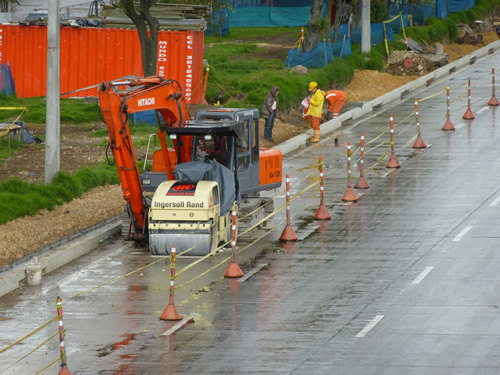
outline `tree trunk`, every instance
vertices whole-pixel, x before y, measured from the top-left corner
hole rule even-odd
[[[322,12],[323,8],[323,0],[312,0],[311,11],[310,19],[309,20],[307,33],[305,38],[303,47],[304,51],[310,51],[316,48],[320,34],[321,30],[319,26],[321,19]]]
[[[137,13],[132,0],[121,0],[120,4],[129,18],[133,21],[137,29],[140,41],[144,76],[151,76],[156,75],[157,51],[158,43],[159,21],[150,14],[150,8],[159,0],[141,0],[140,2],[139,13]]]

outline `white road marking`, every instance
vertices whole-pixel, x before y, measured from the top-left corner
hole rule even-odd
[[[355,337],[363,337],[380,322],[384,317],[384,315],[376,315],[367,325],[364,329],[359,332]]]
[[[496,198],[490,205],[491,206],[496,206],[500,201],[500,197]]]
[[[487,110],[490,108],[486,106],[482,108],[475,113],[479,114],[485,110]]]
[[[268,264],[260,264],[258,265],[248,273],[246,274],[242,277],[238,279],[238,282],[243,282],[250,278],[251,277],[264,268],[268,266]]]
[[[431,272],[434,267],[432,266],[427,266],[424,271],[422,271],[418,277],[412,282],[413,285],[417,285],[418,284]]]
[[[472,229],[472,226],[467,226],[452,240],[455,242],[456,242],[460,241],[465,234],[471,229]]]
[[[168,336],[175,332],[187,323],[192,320],[193,320],[194,323],[194,318],[198,315],[200,315],[197,313],[192,313],[177,323],[169,329],[160,335],[161,336]]]

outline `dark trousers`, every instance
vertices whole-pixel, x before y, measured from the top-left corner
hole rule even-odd
[[[272,138],[272,130],[274,126],[274,123],[276,111],[272,111],[269,116],[269,117],[265,119],[265,125],[264,134],[264,138],[267,139]]]

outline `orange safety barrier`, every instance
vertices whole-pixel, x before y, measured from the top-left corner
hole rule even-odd
[[[323,159],[321,156],[319,159],[320,185],[320,204],[314,217],[314,219],[321,220],[330,220],[331,216],[328,211],[325,205],[324,204],[324,187],[323,166]]]
[[[159,320],[165,320],[170,321],[181,320],[182,316],[178,312],[175,306],[174,301],[175,279],[175,274],[176,252],[176,248],[172,246],[171,253],[171,258],[170,269],[171,267],[170,282],[169,303],[161,315]]]
[[[497,106],[499,105],[499,101],[497,99],[495,95],[495,68],[493,65],[492,70],[492,96],[488,103],[488,105],[493,106]]]
[[[60,27],[60,94],[70,92],[70,97],[80,97],[97,96],[97,85],[102,82],[129,76],[143,77],[141,50],[137,30],[127,29]],[[46,96],[47,58],[47,28],[43,26],[0,25],[0,62],[10,63],[18,97],[26,97]],[[160,31],[158,36],[157,75],[176,80],[181,84],[187,101],[194,104],[202,103],[203,91],[194,89],[203,78],[203,51],[204,35],[202,31]],[[89,89],[77,91],[83,88]]]
[[[60,349],[61,369],[58,374],[61,375],[71,375],[71,373],[67,367],[66,361],[65,346],[65,341],[64,332],[63,321],[62,300],[58,295],[56,302],[57,302],[57,306],[58,322],[59,327]]]
[[[425,148],[427,147],[425,143],[421,137],[421,133],[419,120],[418,103],[418,99],[415,99],[415,112],[416,118],[417,134],[417,138],[413,146],[413,148],[419,148],[417,149]]]
[[[370,187],[364,176],[364,133],[361,133],[360,157],[360,176],[354,186],[354,188],[361,189],[371,188]]]
[[[344,194],[341,199],[342,201],[349,202],[356,202],[358,199],[351,185],[352,174],[351,171],[351,144],[349,141],[347,145],[348,175],[348,185],[346,190]]]
[[[470,120],[476,118],[471,110],[471,79],[469,76],[468,83],[468,107],[466,111],[463,116],[463,119]]]
[[[399,163],[395,154],[394,141],[394,129],[393,120],[393,116],[391,113],[390,118],[390,124],[391,144],[391,155],[389,160],[387,164],[386,165],[387,168],[398,168],[400,167],[400,163]]]
[[[224,277],[229,278],[237,278],[243,276],[243,273],[239,266],[236,262],[236,211],[232,211],[232,242],[231,240],[232,247],[232,257],[231,262],[228,268],[224,274]]]
[[[450,91],[449,87],[446,87],[447,95],[447,119],[442,129],[444,131],[454,131],[455,129],[450,119]]]
[[[285,227],[280,237],[281,242],[282,241],[297,241],[298,239],[297,235],[296,234],[291,225],[290,218],[290,178],[288,174],[286,176],[286,220],[287,222]]]

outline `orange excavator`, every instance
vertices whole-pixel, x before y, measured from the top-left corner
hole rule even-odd
[[[148,245],[151,253],[155,255],[168,255],[173,246],[179,251],[188,251],[189,255],[204,255],[215,252],[218,244],[230,241],[230,217],[233,210],[242,211],[242,207],[250,202],[252,212],[256,212],[255,205],[264,209],[270,203],[258,193],[262,191],[280,187],[282,182],[282,155],[278,149],[260,149],[259,144],[259,114],[257,109],[215,108],[197,111],[193,121],[180,85],[177,81],[157,76],[131,80],[102,83],[99,88],[99,104],[109,137],[109,147],[113,153],[121,183],[126,206],[124,237],[141,245]],[[152,170],[140,172],[134,150],[128,122],[129,115],[142,111],[153,111],[159,128],[154,136],[161,144],[152,153]],[[150,154],[150,143],[145,157]],[[118,92],[119,87],[127,89]]]

